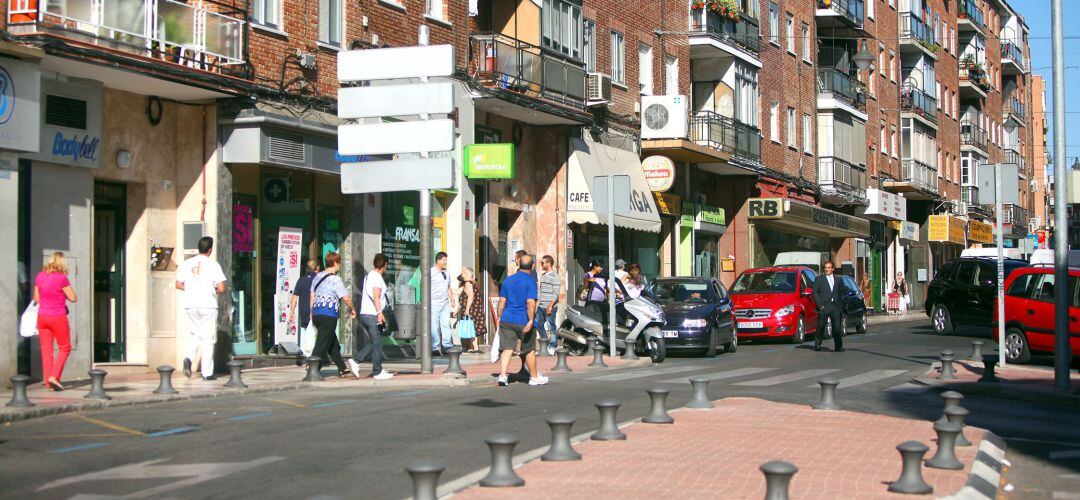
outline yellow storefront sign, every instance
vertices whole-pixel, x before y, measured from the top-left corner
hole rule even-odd
[[[928,217],[928,241],[947,242],[963,245],[965,242],[965,228],[964,221],[954,217],[946,215],[932,215]]]
[[[993,227],[989,224],[973,220],[969,221],[968,230],[968,236],[970,241],[982,243],[994,243],[994,236]]]

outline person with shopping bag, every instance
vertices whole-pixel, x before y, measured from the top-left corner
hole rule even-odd
[[[475,278],[475,271],[470,267],[465,267],[458,278],[461,291],[458,299],[459,309],[457,314],[458,320],[458,336],[461,340],[463,349],[468,353],[476,353],[480,352],[476,345],[478,338],[486,333],[486,328],[483,304]]]
[[[64,367],[72,349],[70,339],[67,302],[77,303],[77,297],[67,276],[68,270],[66,258],[62,251],[53,253],[35,279],[33,293],[33,302],[38,305],[37,326],[40,338],[40,347],[42,362],[42,374],[45,386],[54,391],[64,390],[61,380]],[[54,346],[57,352],[54,360]]]
[[[393,374],[383,369],[382,362],[384,357],[382,347],[386,334],[387,317],[385,312],[387,304],[387,298],[386,294],[387,286],[383,277],[388,265],[388,259],[383,253],[377,253],[373,258],[373,269],[366,275],[362,287],[361,305],[359,312],[360,328],[357,332],[366,335],[366,343],[361,348],[359,339],[354,339],[354,348],[353,355],[348,361],[349,370],[355,378],[359,378],[360,363],[369,355],[371,356],[373,379],[384,380],[392,378]]]
[[[290,311],[288,321],[290,326],[296,326],[298,333],[298,343],[301,351],[297,359],[297,366],[301,365],[304,357],[310,356],[314,348],[316,332],[311,323],[310,304],[310,296],[314,278],[320,271],[321,267],[319,261],[313,258],[306,261],[307,273],[299,278],[295,284],[290,302]],[[299,316],[295,315],[299,309]],[[300,323],[295,323],[298,318]]]

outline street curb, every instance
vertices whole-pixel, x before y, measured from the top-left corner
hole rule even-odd
[[[867,325],[871,326],[887,324],[908,323],[924,323],[929,324],[929,318],[924,315],[892,316],[888,315],[877,315],[867,317]]]
[[[945,381],[938,380],[936,376],[940,367],[940,362],[934,361],[924,374],[911,378],[914,382],[931,387],[958,391],[965,394],[998,397],[1020,401],[1063,404],[1080,408],[1080,395],[1073,393],[1061,393],[1052,389],[1046,390],[1025,386],[1019,386],[1003,382],[992,383],[982,382],[967,382]]]
[[[957,493],[942,498],[948,500],[994,500],[1001,485],[1001,476],[1005,469],[1005,457],[1007,445],[1000,437],[989,431],[984,431],[980,445],[967,480],[964,487]]]

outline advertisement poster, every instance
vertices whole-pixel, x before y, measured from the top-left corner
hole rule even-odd
[[[251,206],[237,204],[233,206],[233,251],[239,253],[249,253],[254,251],[253,218],[253,211]]]
[[[290,326],[288,322],[288,311],[293,287],[300,274],[303,232],[300,228],[281,227],[279,231],[275,278],[274,307],[274,344],[290,343],[297,344],[298,340],[296,325]]]
[[[382,214],[382,253],[388,258],[388,267],[383,278],[388,283],[394,283],[395,299],[401,303],[417,303],[419,296],[419,276],[416,272],[420,260],[419,243],[419,195],[414,192],[402,192],[398,193],[383,193],[382,198],[383,207]]]

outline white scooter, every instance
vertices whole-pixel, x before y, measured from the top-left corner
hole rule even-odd
[[[616,325],[616,349],[624,351],[630,346],[639,354],[647,353],[654,363],[661,363],[666,357],[666,348],[660,327],[666,323],[663,310],[650,296],[646,291],[637,297],[622,303],[621,307],[625,309],[625,320]],[[557,335],[563,339],[563,345],[574,355],[583,355],[588,352],[588,338],[596,338],[601,346],[609,347],[610,332],[607,325],[603,320],[603,312],[593,307],[573,305],[566,309],[566,320],[558,330]],[[624,298],[628,295],[620,280],[615,280]],[[604,303],[599,306],[607,309],[608,304]]]

